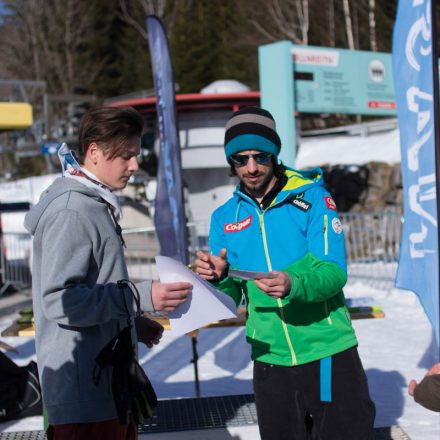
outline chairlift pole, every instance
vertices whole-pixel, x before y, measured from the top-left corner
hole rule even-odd
[[[440,150],[439,103],[439,71],[438,64],[439,60],[437,38],[437,25],[436,0],[431,0],[431,25],[432,33],[431,37],[432,51],[433,86],[433,109],[434,113],[433,117],[434,123],[434,135],[435,157],[436,189],[437,221],[437,227],[438,241],[437,256],[439,257],[440,250],[440,232],[439,228],[440,212],[440,203],[439,199],[440,193]],[[440,319],[440,280],[439,283],[439,298],[438,319]],[[439,258],[438,272],[440,275],[440,258]],[[439,347],[438,358],[440,361],[440,349]],[[436,335],[440,342],[440,334]]]

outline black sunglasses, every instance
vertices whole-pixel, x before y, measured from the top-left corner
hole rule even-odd
[[[264,165],[268,163],[272,158],[272,153],[262,152],[260,153],[248,155],[236,154],[230,156],[230,159],[234,166],[238,167],[242,167],[247,165],[248,161],[251,157],[255,160],[257,164],[262,165]]]

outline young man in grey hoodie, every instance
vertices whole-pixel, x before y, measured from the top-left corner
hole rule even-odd
[[[49,427],[48,434],[51,439],[117,439],[123,440],[136,439],[137,427],[119,425],[111,388],[111,368],[103,369],[98,386],[93,381],[94,360],[103,347],[127,325],[127,312],[134,317],[136,309],[130,288],[118,285],[117,281],[129,279],[123,251],[123,241],[118,223],[122,211],[114,191],[125,188],[131,175],[138,170],[137,156],[140,150],[140,139],[144,124],[141,115],[131,108],[101,107],[87,111],[81,121],[79,131],[79,164],[65,145],[59,155],[63,166],[63,177],[56,179],[26,216],[25,226],[33,236],[33,303],[36,331],[36,352],[44,404],[48,414]],[[140,294],[141,311],[172,311],[186,300],[192,286],[186,282],[164,283],[149,280],[135,284]],[[136,318],[137,338],[148,345],[157,343],[164,329],[145,318]]]

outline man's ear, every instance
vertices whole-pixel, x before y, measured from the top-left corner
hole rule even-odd
[[[96,165],[98,162],[100,150],[99,146],[94,142],[92,142],[89,146],[87,150],[86,157],[88,157],[93,164]]]

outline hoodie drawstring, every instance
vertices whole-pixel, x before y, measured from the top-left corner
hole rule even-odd
[[[120,239],[121,243],[124,248],[126,248],[125,240],[124,239],[122,235],[122,229],[117,220],[115,215],[113,211],[115,209],[114,208],[111,204],[107,203],[108,208],[115,225],[115,228],[116,232]]]

